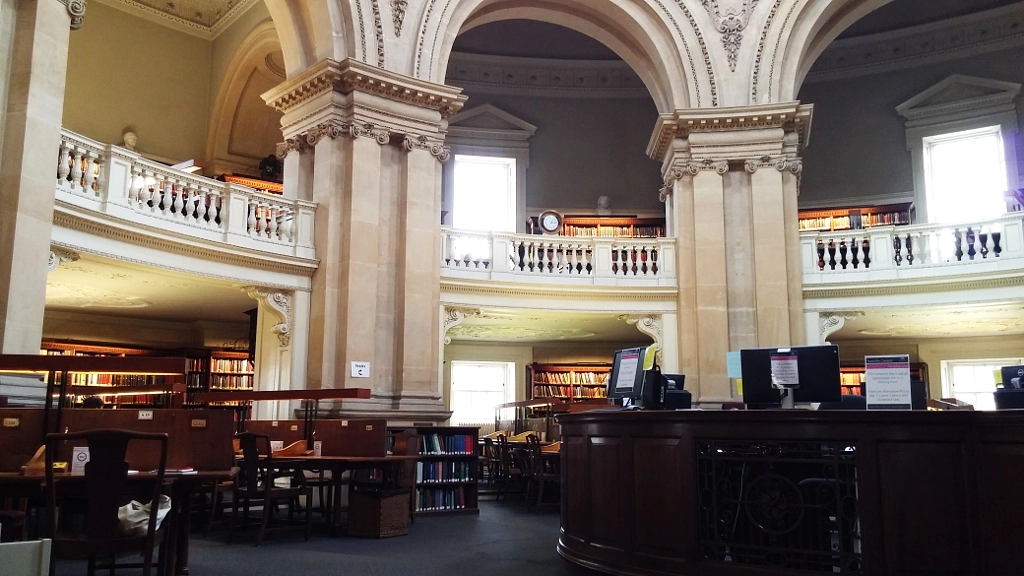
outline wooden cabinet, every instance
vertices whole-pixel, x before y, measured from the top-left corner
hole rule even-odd
[[[843,394],[864,395],[865,369],[864,364],[849,364],[841,366],[840,371],[841,386]],[[927,365],[924,363],[910,363],[911,376],[911,380],[918,380],[923,381],[927,384],[928,380],[927,375]]]
[[[412,496],[417,515],[446,514],[478,514],[478,459],[477,450],[479,427],[417,427],[413,428],[391,428],[389,432],[413,432],[420,436],[420,455],[415,464],[415,487]],[[389,450],[392,441],[389,437]]]
[[[563,220],[563,236],[570,236],[633,237],[665,237],[665,218],[613,217],[583,216],[565,216]]]
[[[846,207],[824,210],[807,210],[799,212],[799,231],[823,231],[852,230],[868,228],[876,226],[899,225],[911,224],[915,218],[913,202],[865,207]]]
[[[611,364],[543,364],[535,363],[527,366],[527,392],[530,399],[598,400],[606,398],[606,388],[611,369]]]

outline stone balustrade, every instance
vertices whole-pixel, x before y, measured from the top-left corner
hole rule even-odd
[[[1012,213],[1005,216],[987,221],[952,225],[930,224],[876,227],[860,230],[802,233],[801,237],[804,277],[804,285],[823,283],[878,280],[994,272],[1024,269],[1024,213]]]
[[[56,191],[57,200],[82,209],[101,213],[132,226],[152,227],[186,236],[279,255],[314,259],[313,226],[316,203],[264,193],[242,185],[222,182],[176,170],[118,146],[101,144],[64,129],[58,156]]]
[[[602,285],[639,285],[672,286],[676,284],[675,259],[675,238],[568,237],[462,231],[442,228],[441,259],[442,276],[493,280]]]

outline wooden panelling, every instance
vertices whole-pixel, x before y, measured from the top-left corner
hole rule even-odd
[[[635,503],[633,521],[635,536],[635,553],[657,557],[677,558],[683,556],[685,546],[682,537],[684,525],[694,520],[692,505],[681,492],[684,461],[679,438],[634,438],[632,447],[633,473],[632,489]],[[658,470],[657,474],[651,474],[651,470]]]
[[[314,421],[315,440],[322,441],[322,455],[327,456],[382,456],[386,454],[387,421],[383,419],[360,419],[358,420],[318,420]]]
[[[246,420],[245,425],[246,431],[258,434],[264,434],[270,437],[271,441],[281,441],[285,447],[305,438],[305,424],[303,420]]]
[[[591,497],[591,541],[596,544],[625,550],[632,535],[628,529],[632,524],[627,512],[627,506],[632,507],[632,503],[628,501],[629,476],[623,465],[629,461],[622,438],[610,437],[589,437],[589,468],[587,472],[587,480]]]
[[[43,413],[42,409],[24,408],[2,408],[0,412],[4,424],[0,428],[0,472],[17,472],[34,454],[42,446],[43,432]]]
[[[968,521],[964,485],[964,457],[960,444],[935,444],[894,442],[879,444],[879,471],[882,476],[899,480],[883,483],[881,489],[881,504],[887,564],[892,574],[909,575],[957,575],[970,573],[970,543],[965,532]]]
[[[581,540],[589,541],[591,537],[590,526],[590,512],[592,504],[588,496],[587,488],[584,480],[588,472],[583,466],[563,466],[564,480],[561,484],[563,531]],[[582,436],[563,437],[562,440],[563,462],[585,462],[583,451],[587,448]]]
[[[981,465],[979,470],[983,537],[991,552],[985,556],[989,575],[1014,574],[1024,571],[1024,548],[1021,544],[1021,532],[1002,529],[1019,523],[1024,516],[1024,495],[1021,490],[1024,479],[1024,446],[1017,444],[989,444],[982,447]]]

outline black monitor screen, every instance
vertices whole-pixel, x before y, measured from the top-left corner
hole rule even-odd
[[[1024,366],[1007,366],[1001,368],[1002,384],[1004,388],[1024,388]]]
[[[784,350],[792,351],[796,356],[799,387],[793,390],[794,402],[839,402],[841,397],[839,353],[835,345],[783,348],[766,348],[741,350],[741,367],[742,371],[743,399],[745,404],[778,404],[781,399],[780,391],[772,385],[772,355]]]
[[[644,373],[642,365],[646,348],[641,347],[620,350],[615,352],[612,370],[607,387],[607,397],[611,399],[620,398],[636,398],[640,396]]]

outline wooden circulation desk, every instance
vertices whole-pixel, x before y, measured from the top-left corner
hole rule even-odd
[[[981,412],[785,411],[685,411],[641,412],[593,411],[557,416],[562,435],[562,491],[561,532],[557,550],[566,560],[613,574],[643,575],[772,576],[818,573],[881,575],[1018,575],[1024,565],[1024,548],[1018,541],[1024,529],[1024,411]]]

